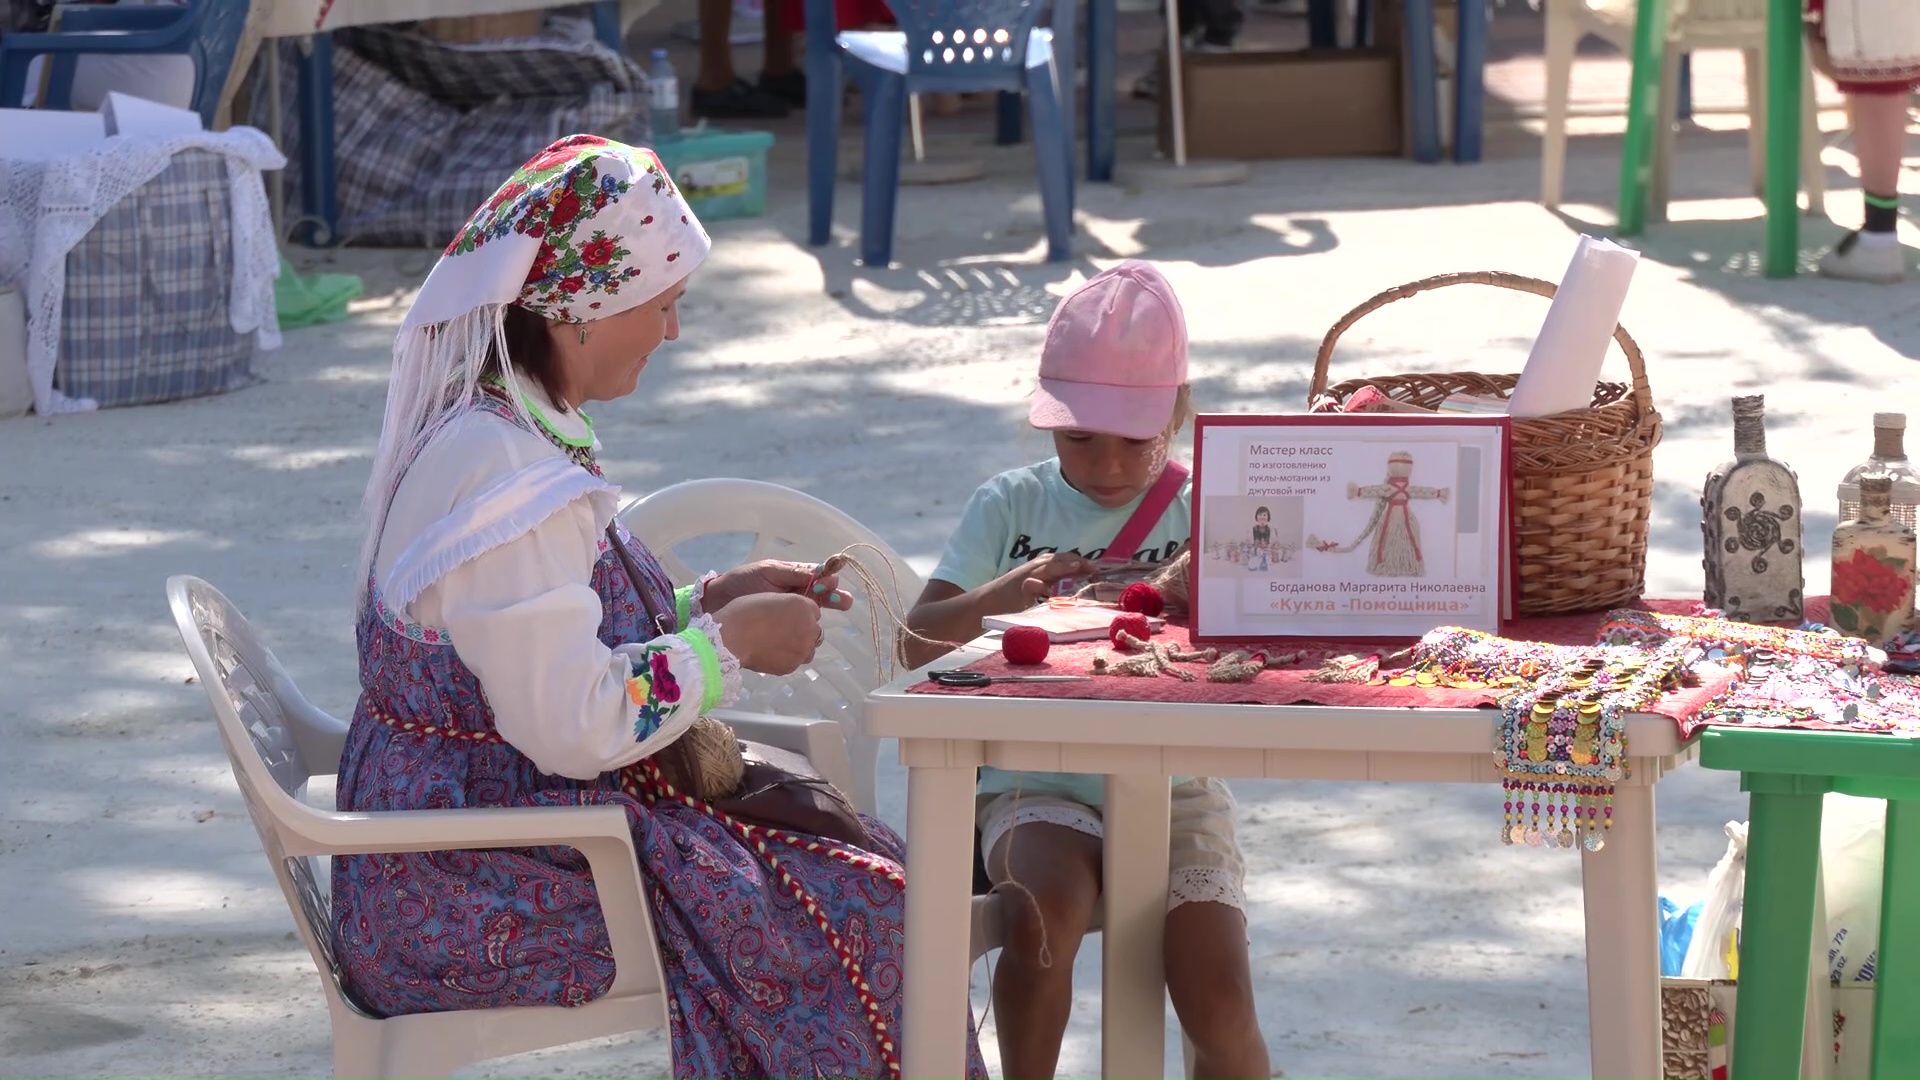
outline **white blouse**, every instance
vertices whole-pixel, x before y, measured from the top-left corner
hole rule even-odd
[[[698,608],[702,585],[679,592],[683,631],[608,648],[597,638],[604,611],[590,580],[619,501],[619,489],[581,468],[544,437],[487,411],[473,411],[452,421],[407,469],[389,512],[375,565],[375,600],[393,621],[415,624],[415,636],[449,641],[484,689],[500,735],[544,772],[585,780],[638,761],[671,744],[702,713],[732,702],[740,693],[739,663],[726,649],[716,622]],[[591,442],[591,427],[576,413],[562,413],[529,385],[529,402],[550,427],[568,441]]]

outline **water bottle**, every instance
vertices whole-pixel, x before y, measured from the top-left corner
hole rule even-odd
[[[680,130],[680,99],[677,75],[665,48],[652,49],[652,61],[649,73],[650,95],[650,118],[652,137],[656,142],[678,137]]]

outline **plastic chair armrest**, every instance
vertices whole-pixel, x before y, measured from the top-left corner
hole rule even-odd
[[[607,928],[617,970],[610,995],[630,993],[635,983],[658,978],[657,954],[627,812],[617,805],[573,807],[525,807],[335,813],[309,810],[294,818],[280,817],[282,841],[305,840],[305,844],[284,843],[288,855],[347,855],[568,845],[587,860]]]
[[[710,716],[729,725],[740,738],[762,743],[805,756],[822,776],[842,792],[851,792],[852,763],[840,723],[831,720],[811,719],[721,709],[710,712]]]

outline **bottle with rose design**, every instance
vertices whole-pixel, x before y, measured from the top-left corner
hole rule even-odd
[[[1861,508],[1859,517],[1838,525],[1833,538],[1830,622],[1843,632],[1880,646],[1905,630],[1912,620],[1915,590],[1916,531],[1891,517],[1891,501],[1895,478],[1881,472],[1858,478]]]

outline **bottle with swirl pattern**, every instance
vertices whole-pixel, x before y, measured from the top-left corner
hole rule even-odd
[[[1705,582],[1704,602],[1734,620],[1769,623],[1802,621],[1804,610],[1802,503],[1796,473],[1767,453],[1764,423],[1764,395],[1733,397],[1735,457],[1708,474],[1701,500]]]

